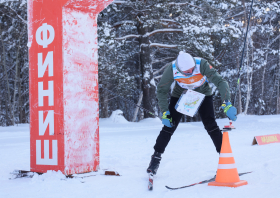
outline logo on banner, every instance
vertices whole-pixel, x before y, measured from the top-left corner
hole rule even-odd
[[[252,145],[259,144],[257,145],[261,145],[273,143],[280,143],[280,134],[275,134],[271,135],[257,136],[254,137]]]

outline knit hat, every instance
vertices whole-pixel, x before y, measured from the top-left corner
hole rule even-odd
[[[181,50],[178,56],[176,62],[177,60],[177,63],[179,70],[184,71],[188,70],[194,67],[195,66],[195,62],[193,57],[189,54],[182,51]]]

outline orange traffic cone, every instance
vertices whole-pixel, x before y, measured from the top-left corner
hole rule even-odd
[[[239,175],[237,169],[235,165],[235,161],[233,156],[229,140],[228,132],[224,132],[223,135],[222,147],[221,150],[219,160],[218,168],[215,181],[213,182],[208,183],[209,186],[218,186],[233,187],[237,187],[248,184],[247,181],[239,179]]]

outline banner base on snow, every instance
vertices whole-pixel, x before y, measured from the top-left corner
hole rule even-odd
[[[13,170],[15,171],[11,172],[12,177],[8,179],[26,178],[31,178],[36,174],[41,175],[45,174],[40,172],[36,172],[21,170]],[[95,176],[99,173],[97,171],[93,171],[93,172],[84,173],[76,174],[65,175],[66,178],[83,178]],[[115,171],[111,171],[105,170],[101,175],[119,176],[121,175],[119,173]]]

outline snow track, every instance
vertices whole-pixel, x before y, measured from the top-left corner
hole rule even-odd
[[[224,197],[228,198],[245,197],[263,198],[264,197],[275,198],[279,197],[280,175],[280,143],[261,146],[252,146],[253,137],[259,135],[273,134],[280,133],[279,125],[280,116],[245,116],[241,115],[234,124],[237,129],[229,132],[231,145],[237,168],[239,172],[253,171],[253,173],[242,176],[241,180],[247,180],[249,184],[238,188],[212,187],[203,184],[177,191],[166,190],[165,186],[181,186],[212,178],[216,173],[219,157],[210,139],[201,122],[191,123],[181,123],[171,140],[164,154],[157,174],[154,178],[154,188],[152,192],[147,191],[147,175],[146,171],[156,138],[162,126],[159,119],[149,119],[136,123],[125,122],[116,124],[109,119],[100,119],[100,169],[116,170],[122,176],[104,176],[100,170],[94,177],[67,179],[63,174],[51,171],[42,175],[36,175],[32,178],[25,178],[10,180],[12,171],[16,169],[29,170],[30,163],[29,132],[29,124],[12,127],[0,127],[0,197],[11,198],[19,198],[23,197],[34,198],[74,198],[78,197],[87,198],[110,198],[115,197],[126,198],[153,198],[162,197],[167,198],[186,197],[211,198]],[[221,128],[228,123],[227,119],[222,119],[217,121]]]

